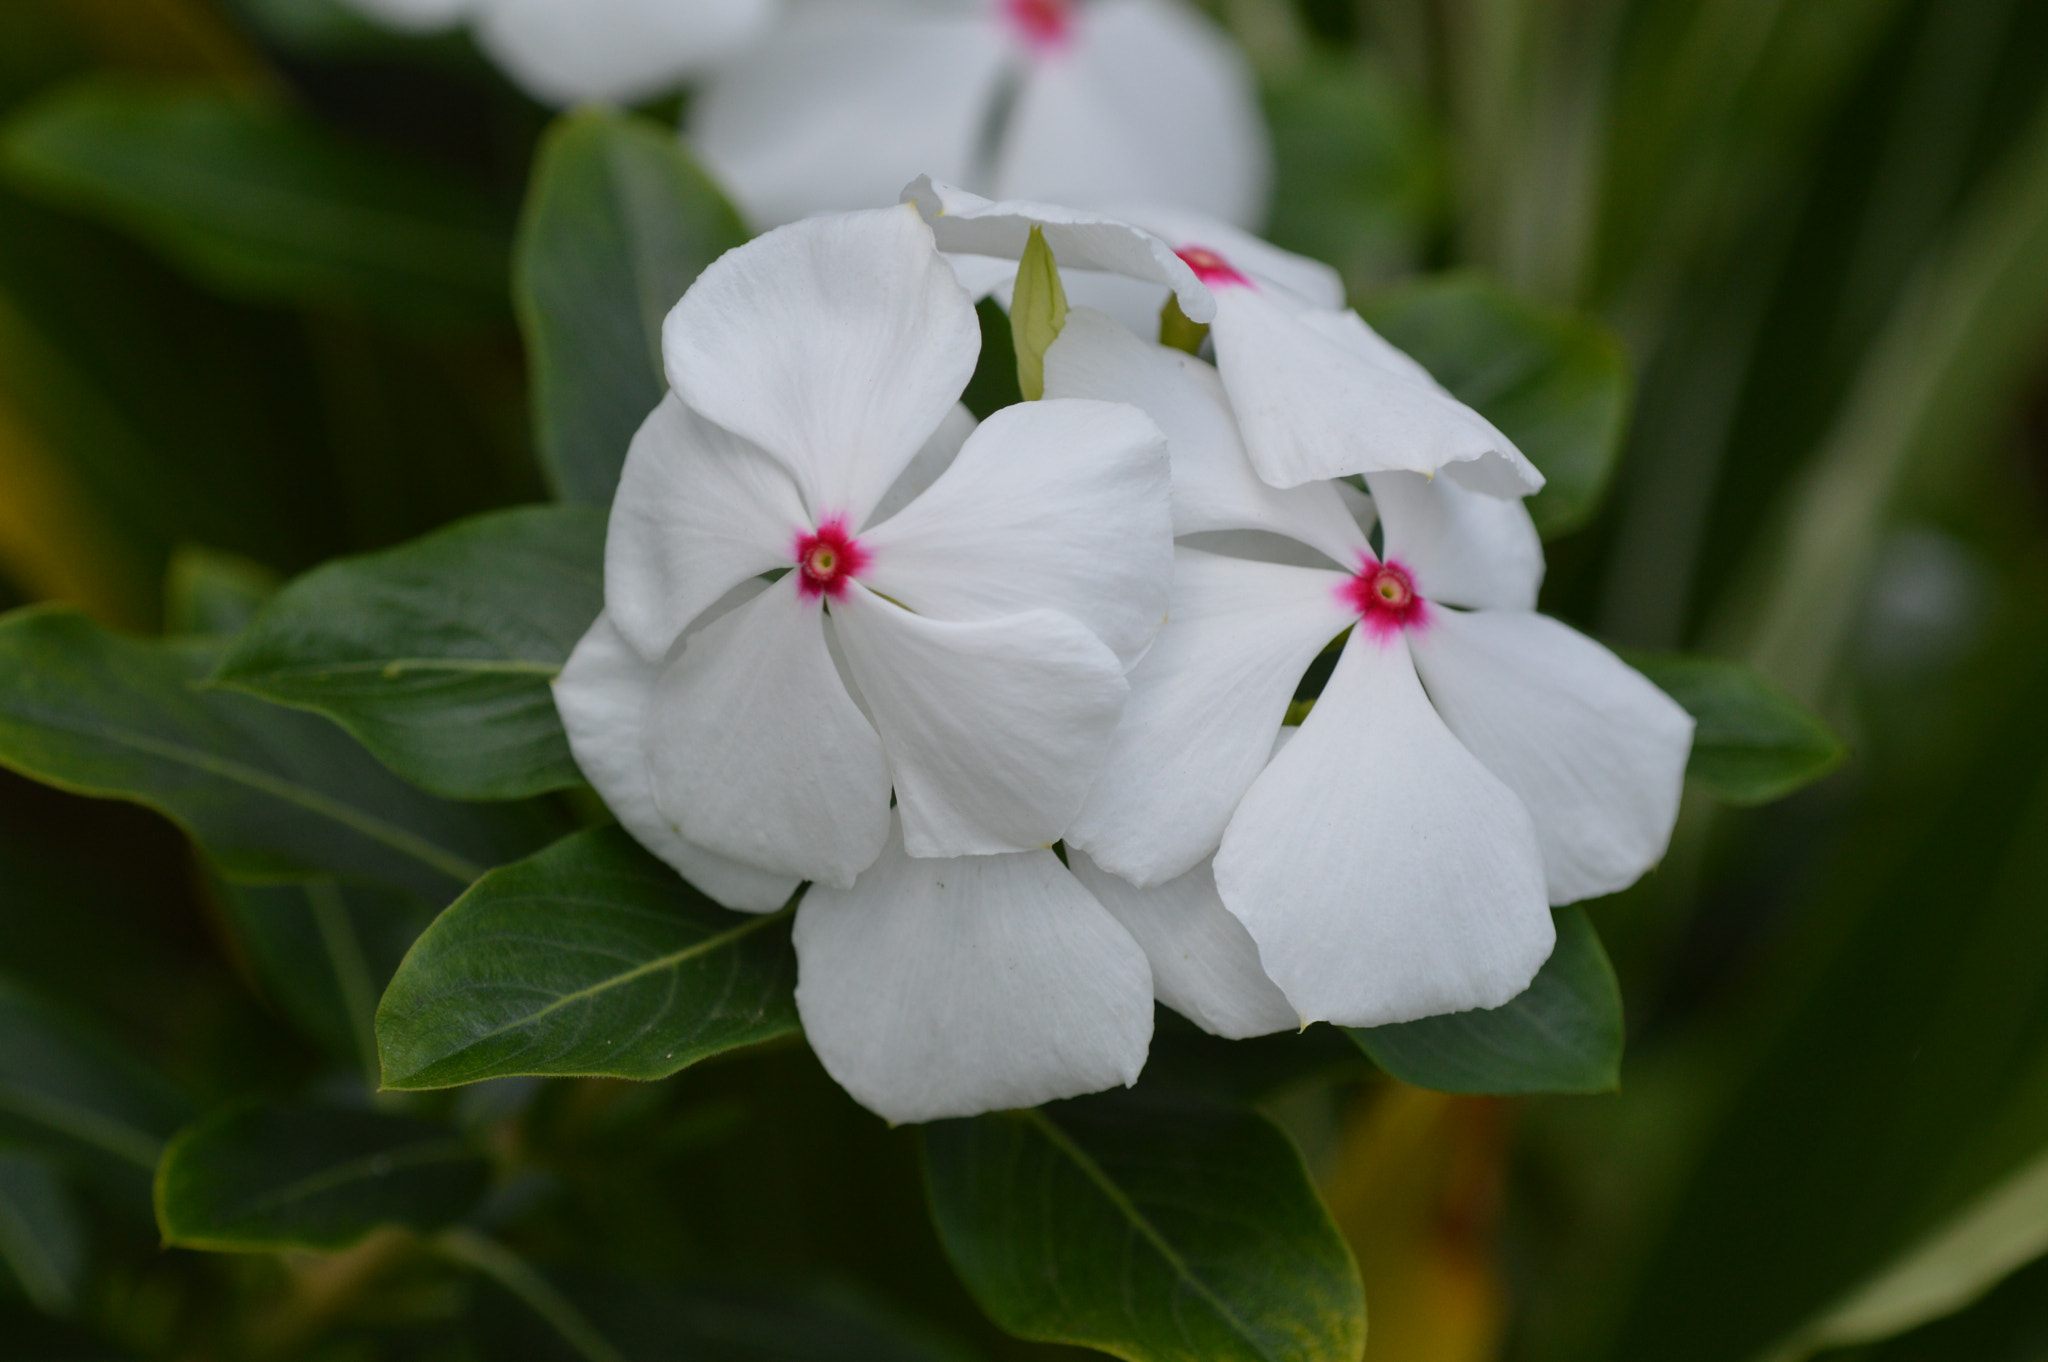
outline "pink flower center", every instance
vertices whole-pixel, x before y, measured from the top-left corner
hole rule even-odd
[[[1176,252],[1180,259],[1189,266],[1203,283],[1212,286],[1251,286],[1251,281],[1239,271],[1222,255],[1205,247],[1188,244]]]
[[[1362,553],[1360,570],[1339,587],[1339,593],[1346,604],[1376,636],[1384,639],[1405,629],[1422,627],[1427,621],[1427,603],[1418,593],[1411,574],[1404,566],[1392,561],[1382,563]]]
[[[1027,45],[1042,52],[1063,47],[1070,39],[1074,23],[1074,0],[1001,0],[1004,14],[1012,29]]]
[[[798,533],[794,550],[799,575],[798,590],[805,599],[814,599],[823,596],[839,601],[845,597],[848,583],[869,565],[871,554],[847,531],[844,517],[835,516],[823,520],[814,533]]]

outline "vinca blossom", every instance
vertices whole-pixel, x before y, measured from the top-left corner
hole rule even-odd
[[[1599,645],[1533,610],[1543,567],[1540,545],[1523,505],[1401,470],[1365,475],[1382,542],[1343,510],[1348,488],[1327,481],[1290,488],[1294,504],[1236,517],[1260,533],[1209,534],[1229,517],[1182,515],[1169,622],[1131,677],[1132,693],[1108,766],[1066,837],[1099,867],[1141,887],[1212,869],[1218,898],[1255,941],[1261,967],[1302,1019],[1368,1026],[1505,1003],[1529,984],[1555,941],[1549,907],[1625,888],[1661,857],[1675,819],[1693,721],[1677,704]],[[1177,512],[1222,468],[1246,459],[1218,380],[1191,356],[1138,340],[1101,316],[1077,310],[1045,358],[1048,395],[1126,398],[1158,414],[1172,441]],[[1272,752],[1303,674],[1340,637],[1332,671],[1292,742]],[[1219,938],[1208,953],[1227,964],[1233,944]]]
[[[1012,406],[977,427],[956,401],[976,366],[980,334],[973,308],[913,207],[811,219],[771,232],[710,266],[668,317],[662,338],[671,391],[633,440],[606,538],[605,609],[556,681],[555,694],[578,764],[629,832],[709,893],[739,910],[771,911],[812,880],[797,914],[798,1006],[815,1049],[848,1091],[891,1120],[923,1120],[1071,1095],[1135,1079],[1150,1040],[1152,981],[1143,949],[1051,852],[1101,770],[1129,691],[1126,676],[1162,625],[1171,577],[1172,495],[1164,437],[1132,405],[1070,398]]]
[[[766,226],[820,211],[889,203],[908,177],[928,170],[944,180],[980,185],[998,195],[1086,205],[1134,197],[1183,205],[1238,223],[1262,217],[1269,177],[1266,135],[1249,70],[1233,44],[1185,0],[808,0],[762,43],[718,73],[693,100],[687,129],[698,151],[751,218]]]
[[[389,26],[421,32],[468,21],[478,44],[513,81],[536,99],[557,107],[587,100],[631,102],[666,92],[736,54],[767,29],[779,8],[778,0],[348,0],[358,9]]]
[[[1190,321],[1209,326],[1217,366],[1254,468],[1266,483],[1283,488],[1349,475],[1397,471],[1446,475],[1465,486],[1498,497],[1517,497],[1540,489],[1544,478],[1504,434],[1437,384],[1424,368],[1375,333],[1356,312],[1342,308],[1342,284],[1328,267],[1280,250],[1226,224],[1182,210],[1159,208],[1093,213],[1039,203],[993,202],[925,177],[903,191],[931,222],[942,249],[969,257],[958,268],[970,287],[993,288],[1002,276],[988,261],[1019,259],[1032,226],[1041,226],[1060,265],[1105,272],[1149,289],[1151,317],[1171,292]],[[1070,288],[1076,301],[1105,301],[1084,278]],[[1116,314],[1132,318],[1127,296]]]

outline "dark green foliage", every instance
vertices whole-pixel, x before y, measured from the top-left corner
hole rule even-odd
[[[486,1163],[453,1130],[433,1123],[372,1111],[249,1104],[221,1111],[180,1132],[167,1148],[156,1173],[156,1215],[166,1244],[228,1252],[272,1252],[289,1249],[336,1250],[350,1247],[375,1229],[395,1225],[428,1233],[456,1221],[475,1205],[489,1178]]]
[[[1847,757],[1847,748],[1813,712],[1742,664],[1714,658],[1650,654],[1630,651],[1626,659],[1690,712],[1698,724],[1686,776],[1728,803],[1750,805],[1770,802],[1826,776]]]
[[[213,679],[275,702],[313,710],[339,722],[384,762],[413,783],[448,798],[511,799],[580,783],[548,685],[602,607],[601,566],[605,519],[584,507],[503,511],[459,524],[404,547],[328,565],[292,584],[233,642]]]
[[[384,997],[376,1019],[386,1087],[433,1088],[513,1075],[594,1075],[641,1079],[664,1078],[705,1057],[794,1031],[794,964],[787,913],[762,916],[730,912],[709,901],[615,827],[575,835],[528,860],[490,874],[443,914],[411,950]]]
[[[537,443],[551,486],[561,499],[608,507],[632,436],[667,390],[660,354],[661,322],[704,267],[746,238],[738,217],[668,128],[604,109],[587,109],[556,123],[543,144],[518,239],[515,281],[519,315],[529,346]]]
[[[1111,1094],[1022,1111],[937,1123],[925,1130],[926,1172],[935,1222],[956,1269],[989,1316],[1018,1337],[1094,1347],[1139,1362],[1357,1362],[1365,1343],[1365,1305],[1351,1258],[1286,1137],[1255,1115],[1190,1097]]]
[[[1619,986],[1593,925],[1581,908],[1569,907],[1556,912],[1558,944],[1530,987],[1506,1006],[1348,1032],[1358,1044],[1386,1073],[1414,1085],[1446,1092],[1478,1094],[1583,1093],[1610,1091],[1619,1086],[1624,1027]]]

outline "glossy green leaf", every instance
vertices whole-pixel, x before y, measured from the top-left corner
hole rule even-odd
[[[513,1075],[593,1075],[647,1080],[666,1077],[709,1055],[793,1032],[798,1026],[794,1005],[795,960],[789,939],[789,914],[751,915],[728,911],[697,892],[615,826],[574,835],[521,863],[494,871],[441,915],[410,951],[380,1003],[376,1024],[387,1088],[436,1088]]]
[[[1824,777],[1841,764],[1848,752],[1843,743],[1815,713],[1742,663],[1715,658],[1626,651],[1624,658],[1693,715],[1697,725],[1687,777],[1727,802],[1745,806],[1770,802]]]
[[[407,950],[432,919],[434,908],[413,896],[385,888],[323,879],[296,884],[268,886],[221,882],[216,886],[223,910],[266,998],[339,1062],[349,1064],[375,1081],[378,1072],[374,1024],[377,1003]]]
[[[323,719],[199,685],[219,659],[219,646],[205,639],[151,643],[119,637],[64,609],[34,608],[0,618],[0,765],[72,792],[130,800],[167,814],[203,843],[223,870],[240,879],[277,881],[329,874],[388,883],[439,903],[494,865],[518,857],[540,840],[541,829],[529,810],[451,805],[417,792],[383,769],[345,734]]]
[[[1186,1096],[1115,1093],[1027,1110],[932,1124],[924,1129],[926,1175],[933,1215],[946,1251],[971,1294],[995,1323],[1021,1338],[1095,1348],[1132,1362],[1358,1362],[1365,1342],[1365,1302],[1354,1262],[1287,1138],[1256,1114]]]
[[[558,497],[601,507],[610,505],[631,437],[666,392],[660,349],[661,322],[705,266],[747,237],[736,215],[710,179],[693,162],[672,128],[607,109],[589,108],[562,117],[544,138],[518,236],[513,287],[532,367],[537,438],[544,466]]]
[[[31,1303],[49,1315],[69,1316],[78,1304],[86,1267],[85,1227],[70,1194],[54,1170],[46,1162],[18,1154],[0,1152],[0,1258]]]
[[[1622,1002],[1616,977],[1592,924],[1582,909],[1569,906],[1556,912],[1557,946],[1528,989],[1503,1007],[1437,1016],[1406,1023],[1349,1030],[1352,1037],[1383,1071],[1414,1086],[1464,1094],[1586,1093],[1611,1091],[1619,1086],[1624,1034]]]
[[[94,82],[64,91],[14,121],[0,141],[0,162],[18,180],[147,241],[203,281],[246,298],[357,310],[431,324],[494,322],[505,315],[510,225],[483,194],[455,178],[341,137],[292,110],[216,92],[138,88]]]
[[[1545,539],[1580,528],[1596,513],[1610,483],[1625,432],[1632,395],[1631,373],[1618,339],[1589,318],[1539,308],[1477,275],[1451,274],[1408,285],[1362,309],[1368,321],[1390,341],[1423,364],[1451,392],[1489,417],[1547,477],[1546,487],[1528,501],[1530,511]]]
[[[488,1185],[489,1165],[449,1127],[376,1111],[249,1104],[227,1108],[180,1132],[166,1149],[155,1180],[157,1222],[167,1245],[230,1252],[344,1249],[385,1225],[429,1232],[456,1222],[473,1208]]]
[[[287,587],[233,643],[213,679],[278,703],[311,709],[340,723],[392,769],[429,792],[462,799],[511,799],[580,783],[549,684],[602,607],[603,514],[584,507],[544,507],[489,513],[392,550],[328,564]]]
[[[186,1104],[176,1092],[130,1056],[86,1026],[13,985],[0,981],[0,1141],[33,1149],[97,1170],[144,1171],[154,1168],[164,1141],[187,1115]]]

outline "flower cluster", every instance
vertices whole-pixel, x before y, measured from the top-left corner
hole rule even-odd
[[[772,912],[808,881],[795,915],[799,1012],[824,1066],[865,1105],[897,1122],[961,1115],[1132,1083],[1146,1060],[1155,997],[1216,1034],[1241,1038],[1321,1020],[1367,1026],[1504,1003],[1527,986],[1554,944],[1550,907],[1626,886],[1662,854],[1675,814],[1692,722],[1673,702],[1597,644],[1534,612],[1543,554],[1520,497],[1542,479],[1507,439],[1349,313],[1323,268],[1186,212],[1102,214],[981,198],[921,179],[899,207],[804,220],[769,233],[710,267],[667,319],[663,345],[672,391],[635,438],[610,522],[604,612],[556,684],[576,758],[627,829],[707,892],[736,909]],[[1045,396],[975,421],[958,403],[980,351],[974,304],[1036,228],[1082,300],[1044,357]],[[1183,321],[1209,327],[1214,364],[1117,321],[1158,314],[1170,294]]]

